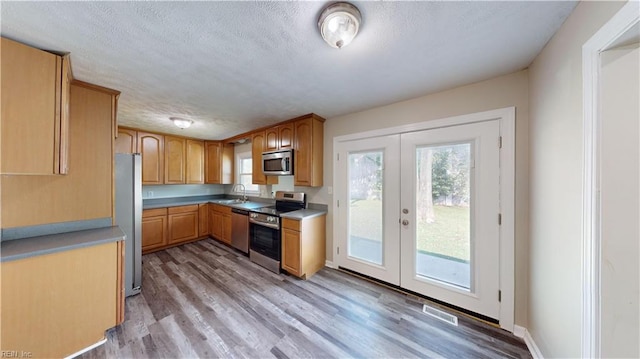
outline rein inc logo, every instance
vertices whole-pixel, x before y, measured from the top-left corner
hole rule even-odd
[[[0,352],[0,357],[3,358],[31,358],[33,357],[32,352],[27,351],[9,350],[3,350],[1,351]]]

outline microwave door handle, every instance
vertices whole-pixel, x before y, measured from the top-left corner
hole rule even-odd
[[[286,171],[288,167],[287,164],[287,158],[282,158],[281,163],[281,165],[282,171]]]

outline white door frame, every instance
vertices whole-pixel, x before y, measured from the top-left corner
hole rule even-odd
[[[502,215],[502,224],[500,228],[500,280],[501,300],[499,317],[500,327],[512,333],[514,328],[515,286],[515,106],[500,109],[433,120],[335,137],[333,141],[333,185],[339,183],[335,148],[339,142],[396,134],[439,128],[485,121],[490,120],[499,120],[502,140],[502,149],[500,153],[500,207]],[[333,255],[337,260],[336,267],[341,265],[337,253],[337,244],[341,234],[337,225],[333,225]],[[339,213],[337,202],[334,198],[332,206],[333,213]]]
[[[601,280],[600,276],[601,268],[601,222],[599,193],[601,128],[600,107],[600,71],[601,67],[600,54],[612,46],[619,38],[640,21],[640,3],[636,0],[630,0],[582,46],[583,90],[583,177],[582,254],[582,357],[593,358],[601,358]]]

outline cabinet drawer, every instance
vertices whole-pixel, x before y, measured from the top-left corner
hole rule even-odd
[[[191,212],[198,212],[198,205],[196,204],[197,205],[180,206],[174,207],[170,207],[168,208],[168,212],[169,214],[173,214]]]
[[[219,212],[225,214],[231,214],[231,207],[215,204],[211,204],[214,211]]]
[[[158,208],[154,209],[149,209],[143,210],[142,218],[143,216],[143,218],[159,216],[163,216],[167,214],[167,208]]]
[[[300,231],[300,221],[287,218],[283,218],[282,221],[282,228],[284,228],[296,231]]]

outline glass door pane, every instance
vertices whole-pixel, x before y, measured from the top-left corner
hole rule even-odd
[[[349,220],[348,227],[348,256],[380,265],[383,264],[383,168],[384,155],[382,151],[373,151],[360,153],[349,153],[348,159],[349,187],[348,191],[349,209],[348,216]]]
[[[471,286],[471,210],[471,143],[416,147],[416,196],[415,200],[416,216],[416,275],[425,277],[469,290]]]

